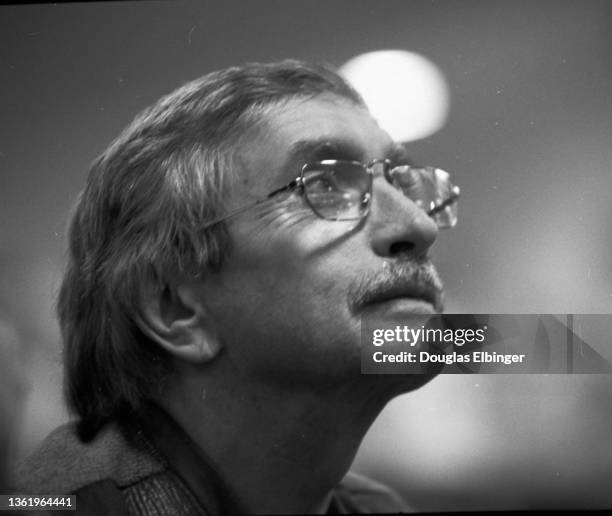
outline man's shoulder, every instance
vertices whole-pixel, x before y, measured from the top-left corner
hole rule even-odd
[[[387,486],[363,475],[349,471],[335,490],[335,503],[339,513],[387,513],[410,512],[415,511],[394,490]]]
[[[110,423],[101,429],[91,442],[82,442],[77,435],[75,424],[69,423],[54,430],[42,443],[35,452],[24,461],[17,471],[17,481],[19,489],[31,493],[72,493],[88,485],[111,479],[118,487],[125,487],[164,470],[165,466],[164,461],[149,448],[144,440],[126,438],[116,423]]]

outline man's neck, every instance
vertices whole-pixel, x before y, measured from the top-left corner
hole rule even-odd
[[[180,395],[170,393],[161,403],[164,408],[189,436],[244,509],[252,513],[324,513],[329,505],[331,491],[348,471],[363,437],[390,396],[371,394],[376,391],[362,382],[357,386],[348,386],[319,392],[272,388],[261,385],[234,385],[229,389],[200,389],[201,380],[194,376],[181,384]]]

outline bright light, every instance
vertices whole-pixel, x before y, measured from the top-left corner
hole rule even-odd
[[[398,50],[388,50],[362,54],[351,59],[340,68],[340,74],[344,76],[363,97],[370,110],[381,126],[397,141],[412,141],[427,137],[440,129],[445,123],[449,108],[449,91],[445,78],[437,67],[430,61],[419,54]]]

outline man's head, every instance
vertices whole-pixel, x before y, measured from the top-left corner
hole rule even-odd
[[[203,376],[221,364],[226,379],[299,388],[330,386],[353,380],[359,375],[360,318],[365,315],[386,319],[408,313],[439,310],[441,285],[426,255],[437,234],[436,223],[381,175],[374,176],[368,216],[357,220],[326,220],[317,215],[301,189],[291,189],[217,224],[206,224],[262,198],[298,177],[304,164],[329,160],[368,162],[384,158],[399,162],[406,158],[370,116],[359,96],[332,71],[293,61],[265,65],[255,64],[213,73],[180,88],[141,114],[93,165],[85,189],[77,205],[70,231],[70,260],[60,295],[59,312],[64,337],[69,402],[84,422],[84,432],[139,406],[140,401],[160,397],[164,378],[183,367],[197,368]],[[423,381],[405,381],[405,389]]]

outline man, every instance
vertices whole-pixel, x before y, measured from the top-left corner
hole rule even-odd
[[[368,376],[360,374],[361,318],[367,316],[383,322],[398,315],[441,311],[441,284],[427,256],[449,199],[427,213],[416,204],[424,200],[425,169],[411,169],[403,152],[374,121],[356,92],[329,69],[295,61],[228,68],[187,84],[142,113],[93,165],[71,221],[70,257],[59,300],[59,315],[64,339],[67,397],[78,421],[55,431],[22,469],[22,488],[30,492],[76,493],[78,509],[105,514],[180,514],[397,512],[405,508],[397,495],[380,485],[347,472],[365,432],[389,399],[427,383],[431,375]]]

